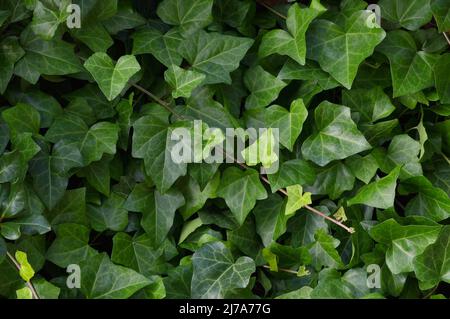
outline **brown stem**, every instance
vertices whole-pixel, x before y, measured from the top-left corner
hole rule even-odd
[[[27,282],[26,283],[26,284],[31,291],[32,293],[33,299],[40,299],[31,281],[31,280]],[[21,266],[20,265],[12,255],[8,252],[7,251],[7,255],[8,257],[20,273]]]
[[[447,36],[446,32],[443,32],[443,34],[448,44],[450,45],[450,39],[448,35]]]
[[[278,271],[284,272],[297,275],[298,273],[297,271],[288,269],[280,268],[278,268]],[[270,266],[266,265],[261,266],[266,269],[269,269],[270,271]]]
[[[266,3],[263,1],[258,1],[256,2],[270,11],[274,14],[281,18],[286,20],[287,18],[287,17],[274,9]]]

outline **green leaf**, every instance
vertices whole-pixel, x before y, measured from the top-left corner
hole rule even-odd
[[[24,281],[29,282],[34,277],[35,273],[35,272],[31,265],[30,265],[28,261],[27,254],[21,251],[16,251],[15,256],[16,262],[20,265],[20,269],[19,273],[21,277]]]
[[[167,67],[171,67],[173,65],[179,66],[182,61],[182,57],[179,51],[183,39],[178,29],[174,28],[165,33],[151,27],[147,27],[135,32],[132,36],[133,40],[133,54],[138,55],[147,53],[151,54],[159,61]]]
[[[101,254],[98,254],[84,261],[80,264],[82,276],[81,279],[81,290],[88,299],[125,299],[129,297],[139,290],[149,285],[151,281],[133,270],[113,264],[105,253]]]
[[[315,242],[309,245],[309,252],[312,257],[312,263],[316,270],[320,270],[323,266],[340,269],[339,268],[343,267],[343,263],[336,249],[339,245],[340,241],[329,235],[322,229],[318,229],[315,235]]]
[[[98,84],[100,88],[109,101],[111,101],[121,94],[131,77],[141,70],[141,68],[135,57],[131,55],[122,56],[116,63],[105,53],[98,52],[93,55],[85,62],[84,66],[91,74]]]
[[[388,95],[379,87],[367,90],[365,89],[357,89],[348,91],[343,89],[343,104],[351,108],[353,113],[359,118],[361,122],[367,122],[372,123],[389,116],[393,112],[395,111],[395,107],[392,103]]]
[[[224,171],[222,178],[221,183],[217,192],[217,196],[224,199],[239,224],[242,225],[250,211],[254,208],[257,200],[262,200],[267,198],[267,193],[260,180],[258,172],[252,169],[250,169],[243,171],[235,167],[230,167]],[[239,192],[234,191],[238,188]]]
[[[115,231],[123,231],[126,227],[128,223],[128,213],[124,207],[125,198],[120,195],[116,193],[112,193],[110,197],[101,204],[101,206],[91,205],[87,205],[87,214],[90,220],[91,225],[94,230],[101,232],[109,229]]]
[[[89,241],[90,229],[82,225],[68,223],[59,225],[55,229],[56,235],[56,239],[49,248],[46,254],[46,258],[53,263],[62,268],[65,268],[71,264],[76,264],[97,254],[97,253],[93,248],[89,246]]]
[[[393,274],[397,274],[414,271],[413,262],[415,257],[423,253],[427,246],[435,242],[438,237],[442,226],[438,225],[409,225],[403,226],[399,224],[393,219],[389,219],[371,228],[369,232],[370,236],[376,241],[384,244],[389,245],[386,254],[386,263]]]
[[[317,129],[317,133],[309,137],[302,145],[302,153],[305,158],[312,161],[321,166],[324,166],[334,160],[342,159],[369,149],[370,145],[358,129],[356,125],[351,118],[350,109],[344,106],[338,105],[325,101],[318,106],[315,111],[315,120]]]
[[[216,242],[205,245],[194,254],[193,259],[193,266],[194,268],[192,280],[192,298],[203,299],[219,299],[223,298],[234,289],[239,288],[244,288],[249,284],[250,276],[255,270],[255,263],[250,257],[241,257],[235,260],[227,247],[222,242]]]
[[[147,234],[132,237],[124,233],[117,233],[113,239],[113,249],[111,258],[113,262],[129,267],[140,273],[147,277],[157,273],[164,269],[164,259],[161,258],[164,252],[162,248],[154,249],[152,240]]]
[[[399,176],[400,172],[400,167],[397,167],[387,176],[367,185],[363,186],[355,197],[352,198],[346,203],[350,206],[357,204],[363,204],[369,206],[383,209],[387,209],[393,207],[395,198],[395,191],[397,184],[396,182]]]
[[[153,196],[149,196],[148,202],[146,204],[146,209],[141,220],[141,224],[151,240],[153,247],[158,247],[163,243],[173,225],[176,210],[184,205],[185,201],[183,196],[179,191],[171,190],[163,194],[156,190],[155,190]]]
[[[435,66],[434,71],[436,87],[441,103],[450,103],[450,81],[447,75],[450,70],[450,54],[445,54],[440,57]],[[449,21],[450,19],[450,10],[449,12]]]
[[[281,163],[279,170],[276,173],[268,175],[272,192],[274,192],[282,188],[289,186],[295,185],[298,183],[302,185],[306,185],[313,184],[316,178],[316,171],[313,165],[306,161],[299,159],[292,160]]]
[[[45,1],[36,1],[36,5],[34,9],[33,18],[31,25],[31,27],[34,33],[39,36],[46,40],[49,40],[53,38],[60,24],[65,23],[69,15],[67,11],[67,7],[72,2],[69,0],[59,0],[51,2]]]
[[[31,290],[30,288],[26,286],[26,287],[20,289],[16,291],[17,299],[28,300],[26,299],[30,300],[33,299],[33,295]]]
[[[431,286],[435,286],[441,281],[449,283],[450,281],[450,254],[448,250],[450,238],[450,227],[445,225],[442,229],[435,243],[426,248],[421,255],[417,256],[414,260],[414,272],[419,280],[427,283]]]
[[[144,159],[145,167],[148,175],[152,177],[159,191],[163,193],[170,189],[170,188],[179,177],[186,175],[187,171],[187,167],[186,163],[182,163],[176,164],[172,158],[171,151],[176,143],[172,139],[172,133],[178,127],[184,127],[190,131],[191,123],[187,123],[181,122],[168,128],[168,123],[152,116],[145,116],[134,122],[133,149],[133,157]]]
[[[194,0],[188,3],[182,0],[164,0],[159,4],[157,11],[158,16],[166,23],[172,25],[179,26],[183,32],[191,32],[207,26],[212,22],[212,12],[213,0]]]
[[[265,107],[275,100],[278,96],[280,92],[287,84],[272,75],[266,71],[260,66],[257,66],[252,68],[247,71],[244,77],[244,83],[251,93],[246,101],[246,109],[260,108]]]
[[[402,27],[412,31],[419,29],[419,28],[432,20],[432,14],[430,4],[430,0],[381,0],[379,4],[383,18],[389,21],[396,23]]]
[[[84,137],[81,141],[80,148],[81,153],[83,157],[85,164],[89,164],[93,162],[101,160],[104,154],[110,154],[112,155],[116,153],[116,146],[118,139],[119,129],[118,125],[108,122],[99,122],[90,128],[86,133]]]
[[[450,5],[444,0],[431,0],[431,9],[438,25],[439,32],[446,32],[450,30]]]
[[[2,112],[2,116],[9,128],[13,134],[24,133],[30,133],[34,134],[39,132],[40,126],[40,116],[37,110],[31,106],[27,104],[19,104]]]
[[[410,193],[418,193],[416,197],[409,201],[405,209],[405,212],[407,216],[421,215],[439,222],[444,220],[450,217],[450,199],[447,193],[441,189],[432,185],[430,181],[423,176],[418,176],[405,180],[402,184],[403,188]]]
[[[302,8],[296,3],[289,8],[287,19],[286,21],[288,32],[278,29],[270,31],[263,36],[259,50],[259,56],[262,58],[276,53],[289,56],[301,65],[305,65],[306,49],[306,32],[311,22],[321,13],[327,9],[316,0],[311,3],[310,8]]]
[[[366,58],[373,54],[375,48],[385,37],[385,33],[383,29],[372,22],[375,14],[369,11],[358,11],[347,18],[343,19],[337,24],[327,20],[315,20],[311,25],[307,34],[308,52],[308,57],[318,62],[324,71],[329,73],[340,83],[348,89],[350,89],[356,76],[359,66]]]
[[[173,64],[165,73],[164,77],[165,77],[166,82],[170,85],[173,90],[172,95],[175,98],[183,97],[188,99],[191,95],[193,90],[199,86],[204,81],[206,77],[204,74],[193,71],[185,70]]]
[[[317,177],[315,181],[312,185],[308,190],[314,195],[319,194],[325,194],[329,195],[331,199],[335,199],[339,197],[344,192],[348,190],[352,190],[354,186],[355,181],[355,177],[349,168],[344,164],[340,162],[336,162],[338,163],[331,164],[318,171]]]
[[[389,58],[392,78],[392,82],[394,90],[394,97],[397,97],[419,92],[421,90],[433,86],[434,82],[433,70],[437,59],[436,55],[422,51],[418,51],[417,46],[412,36],[408,32],[399,30],[389,32],[386,38],[377,50],[378,50]]]
[[[231,84],[230,72],[234,71],[239,67],[239,63],[253,44],[253,40],[251,39],[226,35],[215,33],[207,33],[203,31],[199,31],[190,37],[189,41],[185,41],[180,49],[181,54],[189,63],[192,66],[193,70],[206,75],[206,79],[204,84],[209,84],[222,83]]]
[[[286,206],[285,213],[288,216],[295,214],[295,212],[307,205],[312,204],[311,193],[303,193],[303,189],[302,186],[298,185],[295,185],[287,187],[288,199]]]
[[[265,114],[268,127],[279,129],[280,143],[291,151],[292,151],[296,141],[303,129],[303,125],[307,118],[308,112],[301,98],[292,102],[290,109],[290,112],[281,106],[275,105],[266,109]]]

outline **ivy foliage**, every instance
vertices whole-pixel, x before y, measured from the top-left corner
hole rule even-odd
[[[262,1],[241,0],[0,0],[0,296],[6,298],[387,298],[444,298],[450,282],[450,117],[450,39],[450,0],[380,0],[381,23],[363,0]],[[174,162],[170,153],[176,143],[172,137],[179,127],[198,133],[197,121],[202,121],[201,132],[208,127],[219,129],[199,143],[200,149],[210,149],[222,140],[226,129],[270,128],[240,155],[248,163]],[[249,157],[259,145],[279,142],[280,154],[265,153],[252,161]],[[78,12],[67,9],[70,4],[79,5],[81,27],[70,27]],[[264,172],[277,161],[279,170]],[[272,134],[272,129],[279,129],[278,141]]]

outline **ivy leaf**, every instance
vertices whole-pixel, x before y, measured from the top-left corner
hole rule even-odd
[[[113,239],[113,250],[111,259],[114,262],[131,268],[147,277],[160,272],[162,267],[164,266],[164,259],[160,257],[163,255],[163,251],[162,247],[158,249],[154,249],[152,240],[147,234],[132,237],[125,233],[117,233]]]
[[[28,258],[26,253],[21,251],[16,251],[15,256],[16,262],[20,265],[20,269],[19,273],[22,279],[26,282],[30,282],[30,280],[34,277],[35,273],[34,269],[32,267],[28,261]]]
[[[293,159],[295,160],[286,161],[282,163],[279,169],[276,173],[268,175],[272,192],[274,192],[282,188],[289,186],[295,185],[298,183],[302,185],[306,185],[313,184],[315,180],[316,176],[316,171],[313,165],[306,161],[299,159]]]
[[[431,9],[436,20],[438,26],[439,32],[445,32],[450,30],[450,5],[444,0],[431,0]]]
[[[167,67],[171,67],[173,65],[179,66],[182,61],[182,57],[180,54],[179,49],[183,41],[183,39],[178,29],[172,29],[165,33],[150,27],[146,27],[135,32],[132,36],[133,40],[133,54],[136,55],[144,54],[148,53],[153,55],[159,61]]]
[[[349,206],[357,204],[362,204],[382,209],[387,209],[393,207],[394,203],[395,197],[396,182],[399,176],[400,172],[400,167],[397,167],[387,176],[367,185],[363,186],[355,197],[352,198],[347,202]]]
[[[432,19],[432,14],[429,0],[382,0],[378,3],[381,8],[381,13],[385,20],[397,23],[402,27],[412,31],[416,30],[427,23]]]
[[[8,37],[3,40],[0,43],[0,93],[4,94],[11,79],[13,75],[14,71],[14,67],[15,63],[21,59],[25,53],[20,44],[17,37]]]
[[[193,90],[199,86],[204,81],[206,77],[204,74],[193,71],[185,70],[173,64],[165,73],[164,77],[166,81],[173,89],[172,96],[175,98],[183,97],[188,99],[191,95]]]
[[[251,39],[226,35],[222,35],[217,33],[207,33],[203,31],[199,31],[190,37],[189,41],[184,41],[180,49],[181,54],[189,63],[192,66],[193,70],[206,75],[206,79],[204,84],[209,84],[222,83],[231,84],[231,80],[230,73],[238,68],[240,62],[253,44],[253,40]]]
[[[302,149],[302,153],[305,158],[312,161],[321,166],[324,166],[334,160],[343,159],[347,157],[369,149],[371,146],[364,137],[358,130],[356,125],[351,118],[350,109],[344,106],[338,105],[325,101],[318,106],[315,111],[315,117],[317,133],[309,137],[303,144]]]
[[[349,168],[343,163],[339,162],[329,165],[318,171],[317,177],[315,181],[312,186],[306,189],[315,195],[320,194],[325,194],[329,195],[331,199],[335,199],[339,197],[345,191],[353,189],[355,181],[355,177]]]
[[[212,22],[212,12],[213,0],[194,0],[188,3],[182,0],[164,0],[159,4],[157,11],[158,16],[166,23],[172,25],[179,26],[183,32],[191,32],[205,27]]]
[[[428,246],[421,255],[417,256],[414,260],[414,271],[418,279],[429,284],[429,286],[435,286],[441,281],[450,282],[450,258],[448,250],[450,235],[450,226],[444,226],[441,231],[435,243]]]
[[[85,296],[90,299],[121,299],[128,298],[139,290],[149,285],[151,281],[133,270],[113,264],[105,253],[101,254],[98,254],[84,261],[80,265],[82,274],[81,281],[81,289]]]
[[[287,84],[272,75],[266,71],[260,66],[257,66],[252,68],[247,71],[244,77],[244,83],[251,93],[246,101],[246,109],[260,108],[264,107],[268,105],[277,98],[280,92]]]
[[[109,101],[114,100],[123,90],[132,76],[142,69],[141,68],[135,57],[131,55],[122,56],[116,63],[105,53],[98,52],[93,55],[85,62],[84,67],[88,70],[99,85],[100,88]]]
[[[36,1],[36,5],[34,9],[33,18],[31,25],[32,30],[33,29],[34,33],[46,40],[49,40],[53,38],[60,24],[65,22],[69,15],[66,9],[71,2],[72,1],[66,0],[60,0],[52,2],[43,1],[45,2]]]
[[[186,175],[187,171],[187,167],[186,163],[182,163],[176,164],[172,158],[171,151],[176,143],[171,139],[173,131],[178,127],[184,127],[191,130],[191,123],[187,123],[181,122],[169,128],[167,122],[157,119],[152,116],[144,116],[136,121],[133,126],[134,127],[133,144],[133,157],[144,159],[145,166],[147,173],[151,176],[160,192],[164,193],[172,186],[179,177]]]
[[[285,202],[278,194],[272,194],[267,198],[269,199],[258,202],[253,212],[256,222],[256,231],[261,238],[265,247],[269,246],[273,242],[286,232],[287,226],[286,224],[289,217],[285,213]]]
[[[2,112],[2,117],[8,125],[9,128],[13,134],[24,133],[30,133],[34,134],[39,132],[40,126],[40,116],[37,110],[28,104],[23,104],[21,103],[17,105],[6,110]]]
[[[397,30],[388,33],[385,41],[379,46],[378,50],[387,56],[390,62],[393,87],[394,89],[394,97],[397,97],[419,92],[421,90],[433,86],[434,82],[433,72],[437,57],[436,55],[422,51],[418,51],[414,39],[407,31]]]
[[[399,224],[393,219],[389,219],[371,228],[369,232],[370,236],[376,241],[390,246],[386,253],[386,263],[393,274],[397,274],[414,271],[413,262],[415,257],[423,253],[427,246],[435,242],[442,227],[441,225],[409,225],[403,226]]]
[[[345,90],[343,92],[343,104],[351,108],[353,112],[359,116],[362,122],[372,123],[389,116],[393,112],[395,111],[395,107],[392,103],[388,95],[379,87],[376,87],[368,90],[364,89],[357,89],[349,91]]]
[[[434,71],[436,87],[441,103],[450,104],[450,80],[446,75],[450,70],[450,54],[445,54],[440,57],[435,66]],[[450,10],[449,12],[449,21],[450,19]]]
[[[112,155],[116,153],[116,146],[118,139],[119,129],[118,125],[108,122],[99,122],[90,128],[86,133],[80,145],[80,151],[83,156],[85,164],[89,164],[93,162],[101,160],[104,154],[112,154]]]
[[[295,143],[303,128],[303,125],[307,118],[308,112],[301,98],[292,102],[290,109],[290,112],[281,106],[275,105],[270,107],[265,110],[266,116],[266,124],[270,127],[279,129],[280,143],[291,151],[292,151]]]
[[[348,89],[351,88],[357,73],[359,65],[368,57],[373,54],[375,47],[384,39],[386,34],[382,28],[375,24],[371,24],[367,22],[373,20],[374,13],[366,11],[358,11],[337,24],[327,20],[315,20],[312,24],[307,34],[308,52],[308,57],[318,62],[324,71],[329,73],[340,83]]]
[[[312,263],[316,270],[320,270],[322,266],[326,266],[332,268],[339,268],[343,267],[342,261],[336,249],[339,245],[340,241],[327,234],[323,229],[318,229],[315,235],[315,242],[309,245],[309,252],[312,257]]]
[[[90,229],[82,225],[68,223],[66,224],[62,224],[55,227],[56,239],[49,248],[46,254],[46,258],[53,263],[62,268],[65,268],[71,264],[78,263],[91,257],[98,253],[93,248],[89,246],[89,241]]]
[[[174,222],[175,212],[178,208],[182,207],[185,203],[184,197],[179,191],[173,190],[169,191],[164,194],[160,194],[156,189],[153,196],[149,196],[148,201],[146,204],[146,208],[141,221],[141,225],[146,232],[150,239],[153,247],[159,247],[166,238]]]
[[[303,188],[299,185],[295,185],[287,187],[288,199],[286,206],[285,213],[288,217],[296,213],[295,212],[307,205],[312,204],[311,193],[303,193]]]
[[[283,55],[287,55],[301,65],[305,65],[306,49],[306,32],[311,22],[326,9],[326,8],[321,5],[319,1],[314,0],[309,8],[301,8],[296,2],[289,8],[286,22],[289,32],[278,29],[270,31],[263,36],[259,50],[259,56],[263,58],[276,53]]]
[[[104,230],[122,231],[125,229],[128,223],[128,213],[123,206],[125,202],[125,198],[118,194],[112,193],[110,197],[99,206],[89,205],[87,207],[87,212],[93,229],[99,232],[106,231]]]
[[[407,216],[420,215],[425,216],[438,222],[442,221],[450,217],[450,199],[446,193],[446,192],[439,188],[433,186],[430,181],[423,176],[418,176],[406,180],[402,183],[402,187],[407,191],[411,193],[418,193],[418,195],[409,201],[405,209],[405,212]]]
[[[257,200],[262,200],[267,198],[267,193],[260,181],[258,172],[252,169],[250,169],[243,171],[235,167],[230,167],[224,171],[222,178],[221,183],[217,192],[217,196],[224,199],[239,224],[242,225],[250,211],[254,208]],[[238,192],[234,191],[237,189],[241,190]]]
[[[250,276],[255,270],[255,263],[250,257],[240,257],[235,261],[229,249],[222,242],[215,242],[206,245],[196,251],[192,259],[193,261],[192,294],[192,298],[203,299],[217,299],[224,298],[232,290],[238,288],[244,288],[249,284]]]

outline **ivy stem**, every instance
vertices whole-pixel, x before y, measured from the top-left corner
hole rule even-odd
[[[446,32],[443,32],[443,34],[448,44],[450,45],[450,39]]]
[[[257,1],[257,3],[264,7],[274,14],[281,18],[286,20],[287,18],[287,17],[274,9],[269,5],[263,1]]]
[[[297,271],[288,269],[280,268],[278,268],[278,271],[284,272],[297,275],[298,273]],[[266,265],[261,266],[266,269],[269,269],[270,271],[270,266]]]
[[[27,282],[26,283],[26,284],[32,293],[33,299],[40,299],[31,281],[31,280]],[[16,260],[8,251],[7,254],[8,257],[20,273],[21,266]]]
[[[151,98],[169,111],[180,119],[183,119],[183,117],[175,112],[168,103],[162,100],[152,93],[145,89],[139,85],[133,83],[133,86],[142,92],[146,94]],[[304,207],[311,212],[314,213],[346,230],[346,231],[350,233],[354,233],[354,229],[349,227],[345,225],[339,221],[331,217],[308,205]],[[228,154],[225,150],[221,149],[224,155],[240,166],[244,169],[249,169],[249,167],[243,163],[241,163],[235,158]],[[260,174],[260,179],[270,186],[270,182],[267,177]],[[286,196],[289,196],[285,189],[281,189],[278,191]]]

